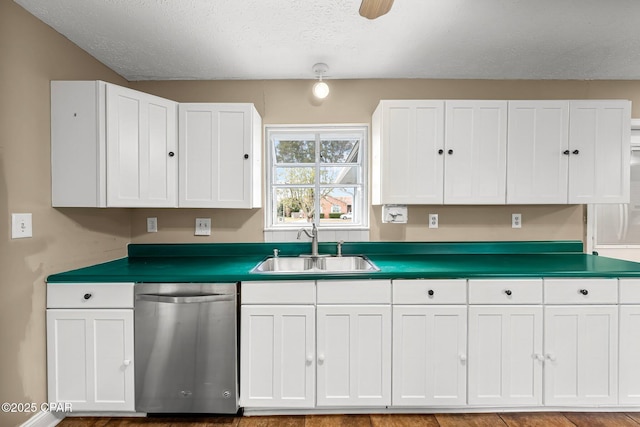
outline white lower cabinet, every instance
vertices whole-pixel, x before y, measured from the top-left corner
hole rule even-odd
[[[259,407],[311,408],[315,406],[315,363],[315,307],[311,305],[244,305],[241,310],[241,378],[242,406]]]
[[[470,405],[542,405],[543,334],[542,279],[498,280],[486,280],[469,280],[469,390],[468,401]]]
[[[466,404],[467,362],[467,286],[465,279],[429,280],[393,280],[393,359],[392,382],[392,404],[397,407],[408,406],[414,407],[427,406],[457,406]]]
[[[618,332],[617,279],[558,279],[545,281],[545,312],[544,342],[545,354],[545,405],[571,406],[586,405],[616,405],[618,401]],[[569,305],[551,305],[564,303]]]
[[[619,279],[619,296],[620,300],[619,315],[620,324],[619,337],[619,404],[624,405],[640,405],[640,279]]]
[[[133,288],[133,283],[66,283],[66,284],[47,284],[47,356],[48,402],[71,403],[73,411],[135,411]]]
[[[317,305],[317,373],[318,377],[317,406],[388,406],[391,402],[391,305]]]
[[[392,402],[393,406],[437,406],[462,405],[466,404],[467,314],[467,306],[393,306],[393,351]]]
[[[240,403],[242,407],[259,408],[313,408],[315,404],[315,281],[275,281],[273,282],[244,282],[241,286],[240,350]]]
[[[49,309],[47,313],[47,343],[48,401],[71,403],[73,411],[134,411],[134,382],[133,357],[134,348],[133,333],[133,309],[101,309],[89,310],[67,309]]]

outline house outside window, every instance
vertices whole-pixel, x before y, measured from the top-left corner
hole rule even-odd
[[[265,228],[273,230],[295,229],[307,226],[313,222],[320,228],[349,229],[368,229],[368,211],[366,179],[366,155],[368,130],[367,126],[337,125],[311,126],[266,126],[267,195]]]

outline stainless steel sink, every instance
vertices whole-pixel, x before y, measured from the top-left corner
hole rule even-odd
[[[367,258],[363,256],[350,256],[332,257],[270,257],[258,264],[255,268],[251,270],[251,273],[276,273],[280,274],[329,273],[350,273],[379,271],[379,268]]]

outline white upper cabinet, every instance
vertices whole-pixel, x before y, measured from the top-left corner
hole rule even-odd
[[[567,203],[569,143],[569,101],[509,101],[508,134],[507,185],[507,204],[530,204],[534,203],[561,204]]]
[[[603,101],[599,100],[570,101],[569,152],[569,195],[568,202],[573,204],[596,203],[629,203],[630,197],[630,136],[631,102],[624,100]]]
[[[441,100],[386,100],[380,102],[372,118],[373,161],[372,182],[372,204],[547,204],[628,203],[630,182],[630,102],[625,100],[590,100],[578,101],[556,100],[519,101]]]
[[[107,205],[117,207],[175,207],[177,203],[177,132],[176,125],[177,103],[173,101],[114,85],[107,85]]]
[[[445,157],[444,204],[505,204],[506,179],[507,101],[446,101],[445,126]]]
[[[236,208],[252,208],[261,206],[261,118],[252,104],[191,103],[193,104],[180,104],[179,113],[180,176],[179,207]]]
[[[373,204],[443,204],[443,160],[444,138],[444,101],[430,100],[393,100],[381,101],[372,118],[373,161],[372,182],[372,192]]]
[[[177,203],[177,106],[175,102],[100,81],[51,81],[51,131],[52,207],[175,207]]]

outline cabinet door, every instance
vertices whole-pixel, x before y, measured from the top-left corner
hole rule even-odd
[[[241,360],[240,367],[241,389],[241,406],[250,407],[295,408],[312,408],[315,404],[315,366],[314,362],[315,348],[315,310],[313,306],[277,306],[243,305],[241,309]]]
[[[542,343],[543,327],[541,306],[469,306],[469,404],[488,405],[542,405],[542,372],[543,354]]]
[[[466,374],[467,306],[440,306],[436,307],[414,306],[393,306],[393,364],[392,393],[394,406],[461,405],[466,404]]]
[[[389,406],[391,401],[391,306],[361,305],[317,305],[317,406]]]
[[[570,306],[545,306],[545,324],[544,341],[546,362],[545,363],[545,405],[584,405],[616,404],[618,387],[617,375],[618,369],[618,306]]]
[[[374,185],[374,197],[379,197],[376,204],[442,204],[443,198],[444,101],[404,100],[400,101],[382,101],[378,114],[374,116],[374,128],[378,129],[378,133],[374,133],[374,182],[379,181],[379,189]]]
[[[569,117],[569,101],[509,101],[508,126],[507,191],[507,204],[531,204],[536,203],[559,204],[567,203],[568,164],[569,155],[564,153],[568,151]]]
[[[577,204],[596,203],[630,203],[630,101],[571,101],[570,106],[570,121],[569,144],[570,155],[569,172],[569,203]]]
[[[177,203],[177,103],[147,94],[114,85],[107,85],[107,205],[111,207],[175,207]]]
[[[249,208],[256,206],[254,198],[254,179],[260,180],[259,176],[254,176],[253,167],[261,161],[259,151],[252,152],[253,147],[260,144],[260,134],[255,132],[256,126],[260,126],[260,120],[251,104],[181,104],[179,109],[180,143],[180,207]],[[255,173],[259,175],[259,168]]]
[[[445,153],[444,204],[504,204],[506,200],[506,165],[507,101],[446,101],[445,122]]]
[[[620,306],[620,338],[619,349],[620,353],[619,358],[620,362],[619,373],[619,403],[622,405],[632,405],[637,406],[640,402],[640,305],[631,305],[627,306]]]
[[[133,328],[133,310],[69,310],[53,309],[47,311],[47,357],[48,379],[48,400],[52,402],[67,402],[72,404],[74,411],[134,411]]]

